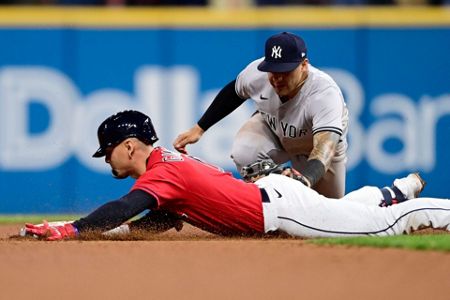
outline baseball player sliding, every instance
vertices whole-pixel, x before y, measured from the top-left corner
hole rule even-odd
[[[176,138],[173,144],[178,151],[186,153],[185,145],[197,142],[205,131],[229,114],[250,98],[256,103],[257,111],[239,130],[233,144],[231,157],[240,173],[243,167],[258,160],[271,160],[277,164],[291,162],[292,166],[302,174],[302,182],[325,196],[336,198],[344,197],[345,189],[346,161],[348,112],[340,89],[330,76],[311,65],[307,56],[307,48],[302,38],[291,33],[284,32],[270,37],[265,43],[265,57],[252,62],[231,82],[222,89],[196,125]]]
[[[98,128],[99,149],[95,152],[94,157],[105,157],[105,162],[111,166],[113,177],[120,179],[130,176],[136,180],[129,193],[117,200],[106,203],[87,216],[73,222],[34,224],[26,224],[25,233],[52,240],[74,238],[87,231],[99,231],[118,230],[123,233],[134,229],[163,230],[173,227],[180,228],[179,224],[181,220],[213,233],[225,235],[262,235],[277,231],[300,237],[327,237],[365,235],[395,235],[428,226],[450,230],[450,202],[443,199],[427,198],[409,199],[417,196],[424,186],[418,175],[412,174],[405,178],[397,179],[391,189],[380,189],[373,187],[365,187],[349,194],[342,200],[326,198],[298,181],[283,175],[271,173],[258,179],[253,183],[234,178],[230,173],[191,156],[174,152],[154,145],[158,139],[150,118],[139,111],[123,111],[109,117]],[[258,164],[266,171],[265,163],[258,162],[246,169],[247,175],[251,176]],[[123,225],[128,220],[146,210],[151,211],[139,220]],[[381,201],[388,205],[398,203],[387,207],[379,207]]]

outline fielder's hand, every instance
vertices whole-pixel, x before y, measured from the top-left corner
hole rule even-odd
[[[298,171],[292,168],[285,168],[282,172],[281,174],[299,181],[308,187],[311,187],[310,181],[302,174]]]
[[[201,127],[196,124],[196,125],[189,130],[177,136],[177,137],[173,143],[174,148],[181,153],[187,154],[186,147],[187,144],[191,144],[195,143],[200,139],[204,132],[204,131]]]
[[[51,225],[46,221],[44,219],[43,224],[34,225],[29,223],[25,224],[25,228],[26,234],[34,235],[40,238],[50,241],[72,238],[76,237],[78,234],[77,229],[70,223],[59,225]]]

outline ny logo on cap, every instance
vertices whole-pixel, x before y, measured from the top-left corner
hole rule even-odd
[[[277,58],[281,58],[281,54],[282,48],[279,46],[273,46],[272,51],[272,52],[271,56],[276,59]]]

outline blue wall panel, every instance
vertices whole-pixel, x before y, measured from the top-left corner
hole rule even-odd
[[[247,63],[263,55],[263,46],[266,38],[279,30],[259,28],[233,29],[194,29],[172,28],[137,29],[84,29],[80,28],[18,29],[0,29],[0,140],[0,182],[1,190],[0,213],[63,212],[85,212],[108,200],[117,198],[128,191],[133,180],[116,182],[109,174],[108,165],[89,157],[96,148],[96,126],[107,116],[117,110],[133,107],[145,110],[151,115],[161,138],[161,144],[169,147],[177,134],[191,126],[203,112],[219,89],[234,78]],[[450,47],[450,28],[357,28],[313,29],[285,28],[303,36],[308,46],[311,63],[330,72],[342,88],[351,112],[349,162],[347,191],[365,185],[388,185],[395,178],[417,170],[422,172],[429,182],[423,195],[438,197],[450,197],[448,174],[450,160],[447,150],[450,146]],[[228,157],[233,135],[255,108],[249,103],[207,132],[200,143],[191,147],[192,153],[231,170],[234,166]]]

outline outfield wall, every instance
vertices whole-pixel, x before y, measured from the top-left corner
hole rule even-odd
[[[0,8],[0,182],[1,190],[0,213],[63,212],[84,212],[108,200],[117,198],[128,191],[132,180],[117,182],[111,178],[107,165],[100,159],[90,158],[97,146],[96,129],[101,120],[118,110],[129,108],[142,109],[150,114],[160,137],[160,145],[170,146],[176,135],[196,122],[220,88],[233,79],[247,63],[263,55],[264,40],[270,35],[280,31],[291,31],[305,38],[312,64],[329,72],[341,86],[350,110],[350,140],[347,191],[366,184],[386,185],[395,178],[417,170],[422,172],[429,182],[424,196],[450,197],[449,177],[450,157],[447,152],[450,146],[450,9],[374,9],[302,8],[231,11],[214,11],[206,9],[58,9]],[[200,143],[189,148],[191,153],[233,171],[229,154],[234,133],[255,109],[249,102],[207,132]]]

